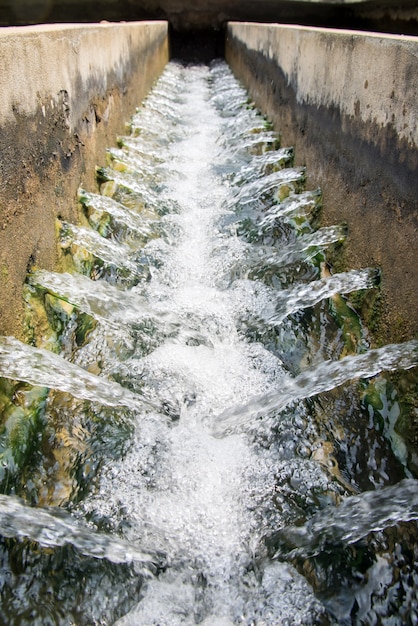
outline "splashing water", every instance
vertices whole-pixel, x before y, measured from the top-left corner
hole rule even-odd
[[[40,509],[33,516],[33,508],[26,506],[17,499],[10,496],[0,496],[0,532],[5,537],[27,537],[45,547],[53,547],[70,544],[76,547],[82,554],[96,558],[106,559],[114,563],[121,563],[134,561],[149,569],[142,572],[150,576],[157,565],[155,554],[149,555],[133,545],[114,536],[95,533],[90,529],[79,524],[69,514],[65,515],[62,511],[53,513]]]
[[[245,405],[228,410],[217,417],[218,424],[213,429],[213,433],[218,436],[223,436],[245,428],[248,424],[273,411],[280,411],[288,404],[296,400],[311,397],[325,391],[331,390],[353,378],[369,378],[383,371],[388,371],[402,367],[408,369],[418,365],[418,341],[412,341],[404,344],[398,344],[388,345],[381,349],[371,350],[364,354],[346,357],[338,361],[325,362],[312,371],[307,370],[295,378],[282,383],[280,393],[275,391],[253,399]]]
[[[11,337],[6,337],[1,339],[0,348],[0,367],[3,375],[13,379],[27,382],[36,385],[51,387],[71,394],[76,397],[89,400],[98,401],[107,406],[126,406],[133,409],[138,409],[147,404],[147,400],[141,401],[140,397],[114,382],[100,378],[73,364],[66,362],[62,357],[44,349],[31,347]]]
[[[397,485],[388,487],[378,491],[365,493],[360,496],[352,496],[346,499],[340,507],[317,514],[304,527],[289,527],[280,532],[286,541],[293,544],[295,549],[304,554],[320,554],[326,544],[339,543],[355,543],[371,532],[377,532],[401,522],[418,519],[418,501],[417,480],[407,479]]]
[[[367,288],[374,287],[376,280],[376,270],[364,270],[340,273],[318,281],[312,281],[307,285],[297,285],[290,289],[279,292],[276,305],[273,312],[263,311],[263,317],[268,324],[280,324],[286,316],[301,309],[310,307],[324,299],[339,293],[342,294]]]
[[[97,266],[84,264],[85,274],[36,271],[28,279],[29,296],[44,307],[36,323],[43,333],[35,348],[9,337],[0,340],[0,370],[3,377],[15,380],[14,401],[4,401],[6,419],[0,451],[6,476],[0,501],[0,532],[7,540],[1,549],[3,606],[0,621],[23,624],[216,625],[255,625],[401,623],[392,619],[373,582],[384,569],[384,590],[398,602],[399,615],[415,612],[411,585],[415,564],[406,560],[417,522],[416,485],[413,477],[392,486],[390,474],[403,479],[407,471],[389,445],[382,421],[400,413],[395,392],[366,387],[362,396],[351,380],[371,378],[384,371],[414,368],[418,363],[417,341],[365,351],[365,332],[340,294],[376,287],[376,270],[364,269],[323,277],[317,256],[347,235],[341,225],[315,230],[310,216],[318,207],[319,192],[303,191],[304,170],[292,167],[293,149],[279,147],[279,136],[255,109],[224,63],[193,67],[170,63],[156,86],[131,120],[131,136],[118,138],[119,148],[108,149],[108,167],[98,171],[102,194],[80,191],[80,200],[90,227],[64,226],[63,251],[82,249],[114,272],[97,276]],[[27,384],[54,389],[40,411],[43,433],[34,430],[39,421],[23,412],[33,402]],[[319,559],[333,544],[342,575],[328,580]],[[40,446],[31,456],[16,447],[22,438],[28,423]],[[386,547],[394,527],[407,525],[391,555]],[[61,332],[61,356],[42,347]],[[360,492],[364,464],[375,491]],[[358,550],[369,534],[374,536],[357,559],[347,557],[347,549]],[[22,457],[31,463],[20,484],[16,476]],[[354,353],[344,357],[344,340],[349,334]],[[13,563],[19,563],[26,573],[18,580]],[[286,365],[299,355],[295,373]],[[57,583],[53,573],[63,570]]]

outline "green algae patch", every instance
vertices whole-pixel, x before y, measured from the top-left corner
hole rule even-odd
[[[53,352],[59,354],[67,346],[80,347],[88,341],[89,334],[95,329],[97,322],[92,316],[79,310],[77,306],[65,299],[50,293],[45,289],[26,284],[25,289],[26,312],[25,325],[25,337],[28,344],[48,349]]]
[[[418,440],[418,390],[416,382],[417,372],[415,368],[407,371],[390,374],[383,374],[369,382],[364,384],[364,389],[362,395],[362,403],[369,415],[374,425],[388,440],[394,453],[409,475],[418,475],[418,458],[417,454]]]
[[[341,329],[343,345],[344,346],[340,357],[350,354],[354,354],[365,351],[367,347],[364,328],[357,311],[348,304],[347,299],[338,294],[330,298],[330,312],[334,317],[339,328]]]
[[[42,452],[42,442],[45,425],[45,411],[49,390],[43,387],[35,387],[21,383],[17,383],[0,377],[0,401],[1,413],[0,436],[0,492],[5,493],[16,493],[21,496],[25,489],[25,483],[30,480],[32,470]]]
[[[368,330],[373,341],[376,346],[384,345],[387,342],[380,336],[383,330],[382,325],[382,317],[384,313],[383,306],[383,300],[381,286],[377,285],[375,289],[369,290],[360,290],[349,295],[349,301],[353,307],[357,310],[360,316]]]
[[[51,318],[51,308],[49,311],[46,303],[46,294],[39,291],[27,284],[24,287],[25,312],[23,333],[26,343],[39,347],[43,347],[48,349],[55,353],[59,353],[61,346],[59,335],[63,328],[62,321],[62,316],[55,321]]]

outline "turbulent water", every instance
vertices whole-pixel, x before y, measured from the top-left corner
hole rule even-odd
[[[27,345],[7,337],[0,341],[0,374],[20,382],[21,406],[31,406],[33,394],[40,398],[34,421],[38,447],[17,480],[18,457],[3,447],[3,495],[0,500],[2,623],[14,624],[212,625],[413,624],[418,619],[416,554],[417,482],[410,473],[406,448],[393,427],[400,411],[395,394],[383,378],[368,388],[366,381],[384,371],[414,368],[418,363],[418,341],[368,350],[367,334],[341,295],[376,287],[378,274],[375,268],[330,275],[324,260],[327,246],[338,246],[347,234],[343,227],[314,228],[320,192],[304,190],[305,170],[292,167],[293,150],[279,147],[279,137],[255,109],[224,63],[186,67],[170,62],[157,85],[133,117],[131,135],[119,138],[119,149],[108,149],[108,167],[98,170],[102,194],[79,190],[85,218],[84,226],[61,225],[61,246],[79,272],[33,272],[28,280],[28,303],[42,302],[46,312],[33,326],[44,331],[37,345]],[[21,436],[23,417],[16,409],[6,421],[2,439],[12,447],[17,423]],[[365,400],[377,388],[378,408]],[[353,380],[362,378],[363,397]]]

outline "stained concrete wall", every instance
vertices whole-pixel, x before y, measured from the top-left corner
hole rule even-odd
[[[225,56],[236,74],[247,87],[256,103],[274,123],[282,135],[282,144],[295,146],[296,163],[306,165],[310,189],[320,185],[324,193],[323,224],[347,222],[349,235],[346,243],[334,261],[337,269],[377,266],[382,270],[382,298],[374,320],[376,341],[400,340],[418,333],[418,150],[418,38],[276,25],[229,23]]]
[[[115,144],[116,138],[168,61],[167,22],[143,22],[130,24],[58,25],[0,29],[0,333],[20,335],[23,309],[22,288],[28,270],[35,266],[51,269],[56,263],[57,251],[55,227],[57,215],[68,221],[77,220],[77,191],[80,185],[90,189],[95,189],[94,167],[104,163],[105,148]]]

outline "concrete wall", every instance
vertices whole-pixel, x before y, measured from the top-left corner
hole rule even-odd
[[[95,189],[94,168],[104,162],[106,146],[114,145],[117,133],[121,131],[168,61],[167,23],[163,22],[126,24],[64,25],[0,28],[0,334],[21,334],[22,288],[27,270],[34,266],[53,268],[57,257],[55,222],[57,215],[69,221],[77,219],[76,191],[80,185]]]
[[[400,340],[418,333],[418,107],[418,38],[389,36],[367,33],[275,25],[229,23],[227,36],[226,57],[236,74],[248,88],[255,101],[282,133],[282,144],[295,146],[297,164],[307,165],[309,187],[321,186],[324,193],[323,224],[348,223],[349,236],[336,262],[337,269],[379,266],[382,270],[382,296],[379,325],[375,337],[380,341]]]

